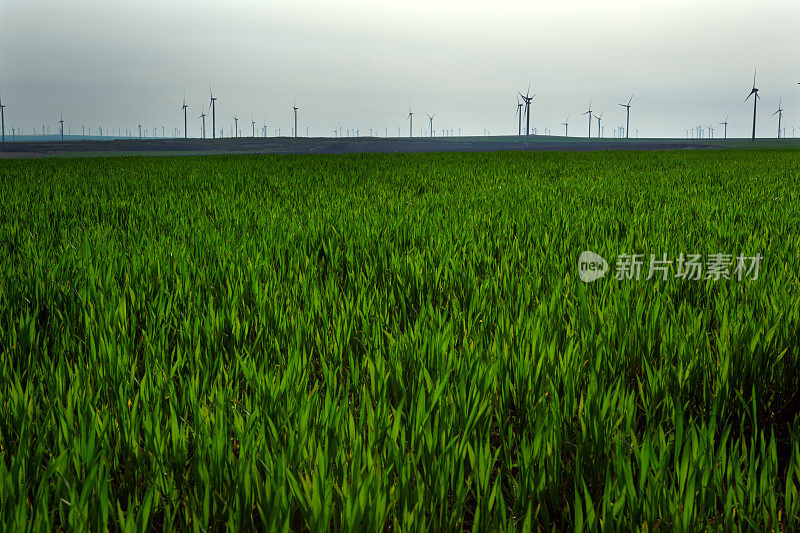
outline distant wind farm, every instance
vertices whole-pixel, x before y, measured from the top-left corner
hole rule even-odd
[[[42,124],[40,134],[34,126],[30,135],[24,135],[23,117],[15,117],[13,103],[9,108],[7,93],[0,93],[0,129],[2,142],[43,141],[58,141],[71,142],[81,139],[108,140],[133,138],[131,128],[111,127],[101,124],[97,126],[98,135],[94,136],[82,121],[80,138],[65,132],[65,128],[71,132],[69,121],[62,116],[55,122],[59,125],[57,136],[50,135],[48,125]],[[216,108],[219,97],[214,95],[211,83],[209,83],[208,113],[205,105],[201,105],[200,122],[196,136],[190,133],[188,117],[189,107],[185,94],[180,109],[183,121],[182,127],[172,127],[168,136],[165,123],[170,121],[165,116],[161,128],[161,139],[190,138],[207,139],[206,116],[211,116],[211,140],[223,136],[225,128],[216,129]],[[634,131],[638,139],[638,128],[631,127],[632,94],[625,103],[616,104],[625,111],[619,118],[622,123],[610,129],[611,135],[606,135],[604,122],[605,112],[597,113],[593,108],[594,100],[590,98],[588,106],[581,114],[587,117],[586,139],[603,139],[630,140]],[[530,84],[525,93],[515,92],[515,113],[513,117],[517,127],[516,137],[521,140],[530,141],[532,137],[553,137],[553,128],[547,125],[539,124],[545,135],[538,135],[539,128],[533,121],[532,104],[536,94],[531,94]],[[728,140],[729,114],[724,121],[704,124],[697,123],[671,136],[661,138],[700,140],[714,139],[714,124],[723,126],[722,139]],[[752,100],[753,108],[750,140],[757,139],[757,105],[761,95],[756,83],[757,77],[754,71],[752,87],[744,102]],[[772,115],[777,117],[777,139],[785,138],[783,98],[779,98],[778,108]],[[332,138],[352,138],[361,137],[361,127],[348,128],[343,132],[341,124],[333,132]],[[290,128],[293,138],[299,138],[298,108],[296,101],[292,103]],[[157,128],[143,130],[141,122],[136,122],[137,139],[158,139]],[[418,135],[437,138],[433,123],[437,115],[426,113],[429,128],[419,130]],[[378,138],[382,129],[384,138],[389,138],[390,126],[363,128],[368,137]],[[441,138],[462,137],[462,126],[456,128],[441,127]],[[238,114],[231,115],[230,136],[237,139],[241,133],[238,124]],[[410,107],[406,116],[408,124],[408,138],[415,138],[413,121],[414,113]],[[6,115],[10,112],[13,117],[10,138],[6,138]],[[559,125],[564,127],[564,138],[569,137],[569,114]],[[259,132],[262,138],[270,137],[266,118]],[[256,124],[252,112],[251,117],[251,137],[256,138]],[[312,125],[305,122],[305,137],[311,136]],[[483,137],[493,136],[489,129],[483,128]],[[274,130],[275,137],[281,137],[281,127]],[[401,136],[402,127],[397,125],[397,138]],[[792,139],[800,128],[792,127]],[[539,106],[548,106],[543,100]],[[596,122],[594,133],[592,119]],[[275,118],[272,123],[281,122]]]

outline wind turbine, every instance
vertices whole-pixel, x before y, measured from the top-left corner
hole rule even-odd
[[[189,137],[188,136],[187,125],[187,111],[188,107],[185,101],[185,94],[184,97],[182,108],[184,115],[184,119],[185,125],[184,130],[185,138]]]
[[[206,115],[204,111],[204,107],[203,106],[201,114],[198,118],[202,118],[202,133],[204,140],[206,136],[205,122],[205,119]],[[162,131],[162,135],[163,137],[163,133]]]
[[[599,115],[595,116],[595,117],[598,122],[598,138],[600,138],[602,133],[601,126],[601,122],[604,112],[603,112]]]
[[[522,110],[523,104],[519,101],[519,97],[518,95],[517,100],[518,100],[517,105],[516,115],[518,116],[518,137],[521,137],[521,130]]]
[[[60,131],[61,141],[63,141],[63,123],[64,125],[63,116],[63,112],[62,114],[59,121],[60,125]]]
[[[210,98],[210,106],[212,113],[212,138],[215,138],[215,102],[218,98],[213,97],[213,93],[211,89],[211,85],[209,82]]]
[[[234,131],[234,137],[238,137],[238,118],[239,117],[235,116],[233,118],[235,122]]]
[[[626,138],[629,138],[629,119],[631,103],[632,99],[635,95],[632,95],[627,104],[618,104],[621,106],[626,108],[626,128],[625,132],[626,134]]]
[[[435,118],[435,114],[433,115],[427,114],[426,112],[426,116],[429,118],[430,124],[430,137],[433,137],[434,135],[434,131],[432,125],[433,119]]]
[[[569,119],[568,115],[564,123],[561,124],[565,126],[565,137],[568,137],[568,117]]]
[[[141,123],[138,123],[139,136],[140,140],[142,138],[141,129],[142,126]]]
[[[525,104],[526,124],[526,143],[529,139],[530,127],[530,106],[531,102],[536,95],[529,95],[530,87],[530,83],[525,95],[519,94],[523,100]]]
[[[728,117],[726,114],[726,118],[724,122],[719,123],[720,125],[724,125],[724,139],[727,139],[727,129],[728,121]]]
[[[583,115],[587,115],[588,113],[588,138],[591,138],[591,128],[592,112],[591,105],[592,101],[590,98],[590,102],[587,111],[583,113]]]
[[[409,125],[410,130],[409,131],[409,138],[413,137],[413,113],[411,109],[410,107],[408,115]]]
[[[778,116],[778,139],[782,138],[781,137],[781,127],[782,111],[781,104],[782,100],[780,98],[779,100],[779,104],[778,109],[774,114],[773,112],[773,116],[777,114]]]
[[[251,114],[252,133],[253,138],[255,138],[255,122]]]
[[[753,87],[750,92],[745,101],[754,95],[754,105],[753,118],[752,139],[754,142],[756,135],[756,109],[757,101],[759,97],[758,90],[755,85],[756,76],[756,72],[754,71]]]
[[[297,131],[297,112],[299,108],[296,105],[296,100],[293,104],[294,120],[294,136],[296,137],[298,136]]]
[[[6,106],[2,104],[2,101],[0,97],[0,122],[2,126],[2,142],[5,142],[5,138],[4,119],[4,108]]]

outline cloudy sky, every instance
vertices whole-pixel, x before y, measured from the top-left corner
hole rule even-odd
[[[684,136],[687,127],[720,123],[729,114],[729,136],[749,136],[752,106],[745,102],[756,67],[761,94],[758,136],[775,136],[778,120],[772,116],[782,96],[787,137],[800,125],[800,5],[797,0],[629,0],[392,0],[180,1],[0,0],[0,93],[6,107],[6,129],[21,125],[26,133],[45,124],[55,133],[60,112],[73,133],[86,127],[123,128],[184,127],[181,107],[184,91],[189,108],[189,135],[200,135],[202,107],[208,107],[210,81],[217,97],[216,124],[227,136],[237,114],[241,131],[250,133],[251,114],[259,129],[266,121],[270,135],[278,128],[286,135],[292,126],[292,102],[297,101],[300,133],[331,136],[336,128],[408,134],[408,107],[413,107],[415,136],[424,126],[424,113],[436,114],[434,129],[462,129],[462,134],[517,133],[515,90],[536,92],[531,119],[541,134],[546,127],[561,135],[568,115],[571,135],[586,135],[587,121],[582,115],[591,97],[594,110],[605,113],[606,132],[624,122],[625,110],[617,105],[634,94],[630,131],[638,128],[640,136]]]

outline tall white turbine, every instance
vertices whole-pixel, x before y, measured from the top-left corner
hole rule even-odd
[[[632,95],[629,100],[627,104],[617,104],[619,105],[626,108],[626,123],[625,134],[626,138],[629,138],[629,129],[630,121],[629,123],[630,114],[631,102],[634,95]]]

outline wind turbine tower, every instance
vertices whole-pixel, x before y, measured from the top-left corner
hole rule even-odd
[[[235,116],[233,118],[235,122],[234,131],[234,137],[238,137],[238,118],[239,117]]]
[[[526,123],[526,143],[529,139],[530,129],[530,106],[533,99],[536,95],[529,95],[530,85],[525,95],[519,94],[523,100],[525,105]]]
[[[408,115],[409,123],[409,125],[410,130],[409,131],[409,138],[413,137],[413,113],[410,107]]]
[[[185,101],[185,95],[184,98],[182,108],[184,116],[184,137],[186,138],[188,137],[187,124],[188,126],[187,117],[187,111],[188,107]]]
[[[255,122],[253,119],[252,115],[251,115],[252,133],[253,138],[255,138]]]
[[[522,138],[521,137],[521,131],[522,109],[523,105],[519,100],[519,95],[517,98],[518,102],[517,103],[517,109],[516,114],[518,117],[518,137]]]
[[[206,134],[205,123],[205,119],[206,115],[204,111],[204,106],[201,113],[201,114],[198,118],[202,118],[202,135],[205,140]],[[162,131],[162,135],[163,137],[163,133]]]
[[[61,141],[63,141],[63,133],[64,135],[63,126],[64,123],[63,118],[63,114],[62,114],[59,121],[60,125],[60,133]]]
[[[627,104],[618,104],[621,106],[626,108],[626,125],[625,134],[626,138],[629,138],[629,121],[631,102],[634,95],[632,95]]]
[[[760,91],[755,87],[756,74],[754,70],[754,76],[753,85],[752,89],[745,101],[754,95],[754,106],[753,117],[752,136],[752,140],[755,141],[756,133],[756,111],[757,101],[760,97],[758,93]]]
[[[598,138],[600,138],[602,133],[601,124],[602,117],[604,113],[604,112],[595,117],[598,122]]]
[[[778,139],[782,138],[781,137],[781,128],[782,110],[781,105],[782,101],[783,100],[779,99],[779,103],[778,110],[772,115],[778,115]]]
[[[587,115],[588,113],[588,138],[591,138],[591,129],[592,111],[591,107],[592,101],[590,98],[590,102],[587,111],[583,113],[583,115]]]
[[[296,137],[298,136],[297,131],[297,112],[299,108],[296,105],[296,100],[293,104],[294,120],[294,136]]]
[[[5,142],[5,138],[4,119],[4,109],[5,105],[2,104],[2,101],[0,97],[0,122],[2,130],[2,141],[0,142]]]
[[[433,119],[435,118],[435,114],[433,115],[427,114],[426,112],[426,116],[429,118],[430,126],[430,137],[434,137],[434,131],[432,125]]]
[[[564,123],[561,124],[565,126],[565,137],[568,137],[568,115]]]
[[[724,122],[719,123],[719,124],[724,126],[724,139],[727,139],[727,130],[728,120],[728,116],[726,116],[726,118]]]
[[[212,138],[216,138],[215,131],[215,102],[218,98],[213,97],[213,92],[212,92],[210,83],[209,82],[210,98],[210,106],[212,113]]]

